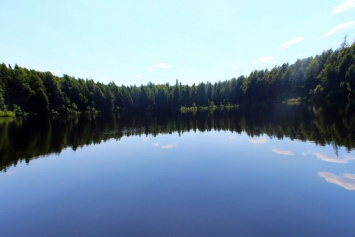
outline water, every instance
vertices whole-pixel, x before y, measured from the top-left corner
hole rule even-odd
[[[323,129],[305,126],[325,119],[297,111],[279,119],[276,124],[264,117],[257,121],[247,120],[237,112],[207,114],[164,116],[149,115],[145,117],[120,116],[108,120],[103,118],[31,119],[3,121],[1,129],[3,137],[6,129],[6,138],[0,139],[2,148],[7,143],[7,149],[1,148],[3,170],[0,174],[0,227],[2,236],[355,236],[355,153],[350,146],[353,126],[348,130],[342,140],[335,140],[343,127],[337,122],[330,135]],[[301,114],[310,121],[293,120]],[[311,133],[323,135],[314,135],[315,140],[307,140]],[[312,132],[307,135],[304,127],[310,127]],[[348,120],[343,118],[343,123],[348,125]],[[328,119],[328,126],[334,120]],[[15,140],[21,143],[11,145]],[[14,154],[11,159],[9,150]]]

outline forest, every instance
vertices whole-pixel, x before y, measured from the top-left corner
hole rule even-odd
[[[42,72],[21,67],[17,65],[13,66],[4,63],[0,64],[0,116],[10,116],[30,114],[56,114],[95,113],[99,112],[104,113],[135,109],[154,110],[177,110],[183,107],[200,107],[236,105],[254,105],[274,102],[293,101],[315,102],[320,101],[338,102],[351,100],[355,99],[355,42],[350,45],[345,41],[335,50],[329,49],[316,56],[298,60],[292,64],[286,63],[280,66],[276,66],[270,70],[255,70],[248,75],[214,83],[209,82],[190,85],[183,85],[177,78],[175,85],[149,83],[145,85],[118,86],[113,82],[105,84],[89,79],[75,78],[65,74],[61,77],[54,75],[50,72]]]

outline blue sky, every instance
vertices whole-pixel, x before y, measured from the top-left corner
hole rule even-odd
[[[29,0],[2,1],[0,19],[2,27],[0,38],[0,62],[13,65],[17,64],[24,67],[41,71],[49,71],[59,76],[66,74],[79,78],[86,78],[105,83],[114,82],[118,85],[140,85],[149,83],[175,83],[176,79],[185,84],[222,81],[243,75],[248,75],[252,70],[271,68],[286,62],[292,63],[298,59],[319,54],[324,50],[338,48],[347,34],[349,44],[355,40],[355,0],[337,0],[285,1],[277,0],[261,1],[221,0],[217,1],[205,0],[137,0],[123,1],[63,0],[59,1]]]

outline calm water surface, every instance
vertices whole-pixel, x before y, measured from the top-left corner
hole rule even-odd
[[[27,164],[24,159],[16,161],[16,165],[7,166],[0,174],[0,222],[1,236],[313,236],[355,236],[355,152],[340,146],[328,145],[321,146],[311,141],[301,141],[285,137],[281,139],[261,133],[257,136],[248,135],[245,131],[239,133],[225,130],[214,130],[202,132],[198,130],[181,133],[177,132],[156,135],[152,134],[108,138],[100,143],[91,143],[74,149],[70,146],[56,153],[51,153],[34,158]]]

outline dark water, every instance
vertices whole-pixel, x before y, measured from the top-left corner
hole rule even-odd
[[[127,114],[102,116],[8,119],[0,119],[0,151],[1,157],[0,188],[0,224],[1,236],[355,236],[355,113],[351,107],[290,107],[279,105],[266,110],[258,109],[193,113]]]

